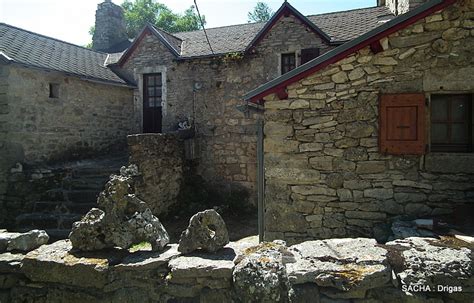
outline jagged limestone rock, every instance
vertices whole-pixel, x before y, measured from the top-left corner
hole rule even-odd
[[[199,212],[191,217],[188,227],[181,235],[178,250],[183,253],[189,253],[198,249],[209,252],[215,252],[225,246],[229,241],[228,232],[224,220],[215,210],[211,209]]]
[[[288,256],[288,252],[286,246],[277,242],[272,242],[268,243],[263,243],[245,250],[235,261],[237,264],[234,269],[233,274],[233,281],[235,296],[241,302],[289,302],[289,297],[290,285],[285,265]]]
[[[128,167],[122,167],[120,175],[112,175],[104,190],[100,194],[97,201],[99,208],[92,208],[81,221],[74,223],[70,236],[70,238],[73,248],[84,251],[89,251],[98,250],[110,247],[130,248],[131,246],[145,241],[151,243],[153,250],[162,250],[169,242],[169,235],[158,219],[152,213],[145,202],[139,199],[134,193],[134,177],[139,175],[137,167],[133,164]]]
[[[24,233],[10,232],[5,231],[0,233],[0,252],[7,251],[17,251],[28,252],[35,249],[49,241],[49,237],[47,233],[43,230],[32,230]]]

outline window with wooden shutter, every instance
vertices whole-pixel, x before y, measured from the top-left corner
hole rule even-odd
[[[394,154],[398,155],[407,154],[414,154],[419,155],[424,154],[426,149],[425,140],[425,98],[424,94],[387,94],[381,96],[379,106],[379,142],[380,152],[386,154]]]
[[[319,57],[320,53],[320,49],[318,48],[308,48],[306,49],[302,49],[301,52],[301,65],[306,63],[310,61],[315,58]]]

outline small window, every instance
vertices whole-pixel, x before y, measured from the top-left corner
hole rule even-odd
[[[50,83],[49,86],[49,98],[59,98],[59,84],[55,83]]]
[[[281,73],[282,75],[296,68],[296,59],[295,53],[289,53],[287,54],[281,54]]]
[[[308,48],[306,49],[302,49],[301,52],[301,65],[306,63],[320,56],[320,49],[318,48]]]
[[[472,118],[473,114],[472,103],[472,96],[468,94],[448,94],[444,95],[433,95],[431,98],[431,151],[438,152],[471,152],[473,143],[472,125],[473,121]]]

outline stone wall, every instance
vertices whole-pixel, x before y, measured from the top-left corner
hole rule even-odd
[[[0,222],[4,222],[2,216],[10,215],[9,222],[21,210],[28,210],[30,201],[24,197],[35,197],[43,192],[35,192],[36,186],[35,171],[40,171],[47,166],[94,155],[105,152],[124,152],[126,148],[126,136],[137,131],[130,116],[134,114],[132,92],[130,88],[94,83],[63,75],[65,74],[7,65],[0,67],[0,76],[5,78],[0,87],[0,147],[2,155],[0,161]],[[49,98],[49,83],[59,84],[59,98]],[[8,187],[8,198],[5,196]]]
[[[287,100],[279,100],[270,95],[265,103],[265,146],[266,210],[265,221],[266,239],[284,239],[294,243],[311,238],[325,238],[361,235],[380,236],[381,229],[395,216],[406,215],[417,217],[446,215],[469,204],[472,210],[474,198],[474,153],[429,153],[424,156],[393,156],[380,153],[378,145],[378,97],[383,93],[424,92],[428,98],[434,93],[472,93],[474,89],[472,78],[474,71],[473,59],[474,39],[473,21],[474,1],[461,1],[441,12],[430,16],[382,40],[383,51],[374,55],[368,47],[289,86]]]
[[[473,296],[474,270],[471,248],[465,243],[452,244],[448,239],[441,240],[421,238],[411,238],[393,241],[382,247],[377,245],[374,239],[335,239],[323,241],[311,241],[288,247],[280,243],[265,243],[257,246],[249,242],[236,242],[213,254],[199,252],[184,256],[178,252],[176,244],[169,245],[164,252],[113,250],[86,253],[71,251],[71,243],[67,239],[43,246],[25,255],[16,252],[0,254],[0,299],[1,303],[20,302],[169,302],[257,302],[290,302],[295,303],[318,302],[470,302]]]
[[[183,182],[185,166],[184,159],[184,143],[178,134],[143,134],[128,136],[128,142],[130,158],[129,162],[138,166],[141,177],[141,181],[136,184],[136,191],[139,198],[146,202],[156,216],[168,212],[170,207],[176,204],[178,195],[180,191]]]
[[[131,88],[94,83],[71,77],[64,76],[64,74],[10,66],[8,81],[8,118],[5,122],[5,126],[8,132],[7,140],[14,148],[19,161],[29,163],[36,163],[77,156],[81,154],[93,153],[110,148],[118,149],[126,145],[126,135],[137,131],[130,117],[134,114],[132,92]],[[49,98],[49,83],[59,84],[59,98]]]
[[[255,87],[279,76],[280,64],[280,53],[297,52],[304,48],[320,47],[322,53],[330,49],[318,36],[304,27],[296,18],[291,16],[281,19],[256,48],[254,53],[243,56],[223,56],[210,59],[199,59],[176,61],[170,52],[155,36],[149,35],[142,41],[123,67],[128,76],[138,83],[139,91],[135,94],[141,98],[136,111],[142,112],[141,92],[143,74],[159,72],[163,73],[164,96],[163,101],[163,132],[177,130],[177,122],[187,119],[195,122],[196,134],[197,157],[199,161],[198,173],[210,182],[221,184],[220,188],[228,189],[235,185],[247,188],[253,193],[255,192],[256,168],[256,133],[255,116],[246,117],[235,107],[242,104],[241,98],[247,92]],[[202,88],[196,91],[192,88],[196,82],[202,83]]]

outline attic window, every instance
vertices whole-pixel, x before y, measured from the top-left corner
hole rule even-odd
[[[59,98],[59,84],[55,83],[49,83],[49,98]]]
[[[296,68],[296,57],[294,51],[293,53],[281,54],[281,73],[282,75]]]

